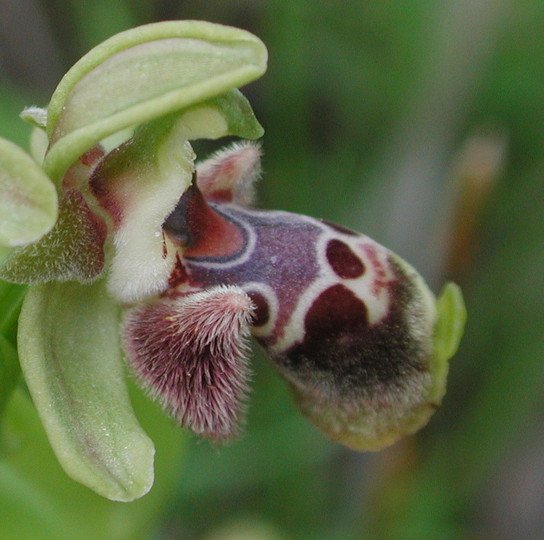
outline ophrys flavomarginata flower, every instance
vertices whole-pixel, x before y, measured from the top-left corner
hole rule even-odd
[[[183,426],[214,440],[235,436],[243,414],[248,375],[246,338],[252,333],[288,382],[302,411],[332,438],[358,450],[382,447],[425,423],[439,403],[432,395],[433,334],[437,316],[434,297],[415,270],[387,249],[366,236],[322,220],[283,211],[256,210],[253,206],[254,182],[260,172],[260,147],[249,143],[238,143],[198,165],[193,181],[163,225],[165,259],[174,260],[167,287],[152,300],[130,310],[125,318],[124,343],[129,362],[140,379]],[[90,184],[106,208],[116,208],[117,193],[106,186],[115,186],[104,173],[108,168],[107,158],[94,174]]]

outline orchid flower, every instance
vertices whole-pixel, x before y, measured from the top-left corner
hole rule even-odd
[[[301,411],[330,438],[357,450],[377,450],[424,426],[444,396],[448,361],[458,347],[464,320],[464,308],[458,287],[449,283],[437,301],[413,267],[368,237],[322,220],[281,211],[254,209],[255,182],[260,176],[261,146],[248,141],[262,136],[263,131],[238,87],[260,76],[266,69],[266,47],[246,31],[198,21],[176,21],[148,25],[118,34],[89,52],[63,78],[46,109],[28,108],[22,117],[35,125],[31,157],[7,141],[0,141],[0,244],[12,249],[0,269],[0,277],[8,282],[30,284],[19,317],[18,352],[24,377],[58,459],[69,475],[110,499],[129,501],[146,494],[153,482],[153,445],[133,414],[125,384],[124,361],[140,383],[182,427],[216,442],[236,438],[244,419],[250,376],[248,339],[253,335],[287,382]],[[230,134],[244,139],[198,163],[189,141],[202,138],[216,139]]]

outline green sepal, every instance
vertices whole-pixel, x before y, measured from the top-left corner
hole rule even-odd
[[[127,391],[119,341],[119,310],[106,293],[102,280],[91,285],[85,286],[70,282],[33,285],[29,288],[21,312],[18,338],[20,362],[27,384],[52,446],[62,466],[71,477],[109,499],[121,501],[131,501],[145,494],[153,484],[153,444],[141,428],[133,413]]]
[[[59,84],[49,104],[47,129],[51,144],[44,163],[44,168],[55,181],[59,181],[67,169],[80,155],[106,137],[128,127],[143,123],[206,100],[258,78],[266,69],[267,54],[265,46],[258,38],[243,30],[200,21],[168,21],[143,26],[118,34],[94,48],[72,67]]]
[[[55,188],[51,181],[39,166],[29,155],[16,145],[0,137],[0,246],[14,247],[24,245],[36,241],[52,228],[57,218],[57,196]]]
[[[437,405],[441,402],[446,390],[446,381],[449,367],[448,362],[457,351],[462,337],[466,321],[467,314],[460,287],[450,281],[443,288],[436,301],[437,318],[435,323],[433,347],[433,358],[430,366],[433,383],[429,400]]]
[[[157,160],[165,154],[164,147],[171,151],[188,141],[200,139],[216,139],[227,136],[234,136],[246,139],[256,139],[264,135],[264,130],[258,121],[247,99],[238,89],[233,89],[221,95],[167,115],[141,125],[134,135],[124,146],[123,154],[129,153],[130,157],[123,167],[126,171],[130,171],[130,165],[134,168],[139,168],[143,166],[157,166]],[[110,159],[109,155],[106,160]]]

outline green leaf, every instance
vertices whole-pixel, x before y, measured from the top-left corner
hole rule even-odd
[[[267,51],[260,39],[243,30],[200,21],[168,21],[143,26],[120,33],[99,45],[82,58],[64,77],[53,95],[48,111],[48,133],[52,144],[44,162],[45,169],[56,182],[76,158],[104,138],[116,132],[209,99],[258,78],[266,69]]]
[[[181,485],[180,475],[183,470],[182,449],[185,435],[160,408],[155,406],[138,390],[128,385],[137,415],[157,446],[155,465],[155,480],[153,488],[146,496],[129,504],[108,500],[69,478],[61,469],[46,437],[41,423],[26,393],[20,387],[16,390],[6,412],[4,428],[8,459],[0,461],[0,539],[106,540],[122,540],[152,538],[160,526],[164,511],[171,503],[172,490]]]
[[[32,158],[16,145],[0,137],[0,246],[20,246],[36,241],[52,228],[57,216],[57,194],[54,186],[38,165]]]
[[[16,335],[17,323],[23,298],[26,291],[26,287],[2,281],[0,281],[0,305],[2,308],[0,312],[0,333],[12,343],[16,344]]]
[[[53,448],[62,466],[71,477],[111,500],[131,501],[145,494],[153,484],[153,444],[141,429],[133,413],[127,393],[119,343],[119,330],[118,309],[105,293],[103,281],[87,286],[70,282],[35,285],[29,288],[21,313],[19,324],[19,351],[21,366],[28,386]]]
[[[2,417],[7,403],[20,378],[20,370],[17,358],[17,351],[13,346],[4,336],[0,334],[0,421]]]
[[[63,511],[36,484],[31,478],[22,478],[12,467],[10,461],[4,459],[0,464],[0,530],[4,538],[40,538],[40,540],[60,540],[79,537],[80,530],[68,521]]]
[[[431,368],[433,379],[433,386],[431,396],[431,400],[439,403],[445,393],[446,381],[448,370],[448,361],[457,351],[464,329],[466,321],[466,310],[462,295],[461,290],[456,284],[450,282],[445,285],[436,301],[437,315],[437,321],[435,325],[434,340],[434,356]]]
[[[1,308],[0,315],[0,425],[3,418],[5,408],[10,398],[12,393],[20,379],[20,369],[17,351],[15,347],[17,318],[19,314],[23,296],[27,288],[20,286],[0,281],[0,304]],[[3,446],[2,442],[1,425],[0,428],[0,447]]]

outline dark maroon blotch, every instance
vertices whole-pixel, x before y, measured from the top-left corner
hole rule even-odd
[[[391,293],[393,300],[390,311],[383,319],[375,324],[367,324],[365,306],[349,289],[339,284],[324,291],[314,303],[306,317],[306,334],[305,339],[274,359],[302,380],[314,380],[317,385],[326,382],[338,391],[360,395],[364,390],[381,392],[388,387],[402,386],[410,375],[424,370],[428,359],[428,352],[423,344],[415,341],[411,336],[404,309],[410,302],[413,294],[412,285],[400,280],[391,284]]]
[[[250,298],[255,307],[252,320],[252,325],[256,327],[262,326],[268,322],[270,316],[270,312],[267,300],[262,294],[253,291],[248,293]]]
[[[360,332],[368,326],[367,310],[364,302],[357,298],[354,293],[343,285],[337,284],[323,291],[313,303],[305,317],[305,338],[304,343],[309,346],[327,341],[328,345],[344,346],[358,336]]]
[[[167,217],[162,225],[163,230],[179,245],[185,247],[189,247],[195,242],[194,231],[200,232],[198,227],[195,226],[196,216],[203,213],[201,209],[203,205],[200,193],[197,187],[193,183],[181,197],[173,211]]]
[[[326,256],[329,263],[334,271],[340,278],[347,279],[352,279],[357,278],[363,275],[365,271],[365,267],[362,261],[356,255],[347,244],[337,239],[333,239],[328,242],[326,249]]]

